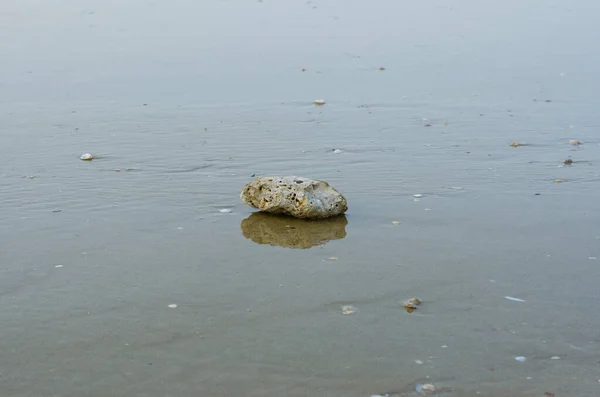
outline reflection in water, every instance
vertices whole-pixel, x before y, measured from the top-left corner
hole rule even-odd
[[[258,244],[266,244],[290,248],[309,248],[324,244],[331,240],[343,239],[346,235],[345,228],[348,222],[344,215],[327,219],[317,220],[298,219],[292,217],[275,215],[258,212],[252,214],[241,222],[241,227],[243,235],[247,238]]]

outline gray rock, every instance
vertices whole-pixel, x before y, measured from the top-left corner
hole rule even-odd
[[[284,177],[260,177],[246,185],[239,196],[243,202],[264,212],[289,215],[299,218],[321,219],[339,215],[348,211],[347,202],[343,195],[324,181],[294,176]]]

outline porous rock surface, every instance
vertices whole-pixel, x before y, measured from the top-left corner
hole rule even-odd
[[[339,215],[347,211],[347,202],[343,195],[324,181],[294,176],[286,176],[284,177],[260,177],[244,186],[240,196],[243,202],[264,212],[290,215],[298,218],[321,219]]]

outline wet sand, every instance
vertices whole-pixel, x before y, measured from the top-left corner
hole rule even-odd
[[[598,115],[597,7],[590,1],[510,1],[492,5],[475,2],[307,1],[128,1],[124,4],[94,0],[67,3],[27,1],[0,4],[0,49],[0,355],[0,395],[9,397],[70,396],[416,396],[416,384],[434,383],[440,396],[600,396],[599,288],[600,272],[600,145]],[[327,180],[348,198],[347,216],[319,224],[257,214],[239,201],[239,190],[256,175],[292,174]],[[405,312],[401,302],[416,295],[424,302],[414,313]],[[356,315],[342,315],[343,305],[356,306]],[[78,159],[88,151],[98,157],[89,163]],[[312,104],[324,97],[324,107]]]

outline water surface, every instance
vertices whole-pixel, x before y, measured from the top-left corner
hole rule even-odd
[[[600,396],[599,267],[600,248],[598,87],[600,66],[598,8],[594,1],[508,1],[492,4],[471,1],[215,1],[23,1],[4,1],[0,6],[0,205],[0,388],[2,396],[368,396],[375,394],[416,397],[415,385],[432,382],[443,396]],[[346,195],[350,206],[346,217],[319,225],[257,215],[238,200],[241,188],[255,176],[290,174],[327,180]],[[406,314],[401,303],[416,295],[425,302],[417,312]],[[344,304],[357,307],[356,315],[341,315]],[[86,151],[98,157],[90,163],[78,159]],[[323,97],[327,105],[316,107],[312,102]]]

